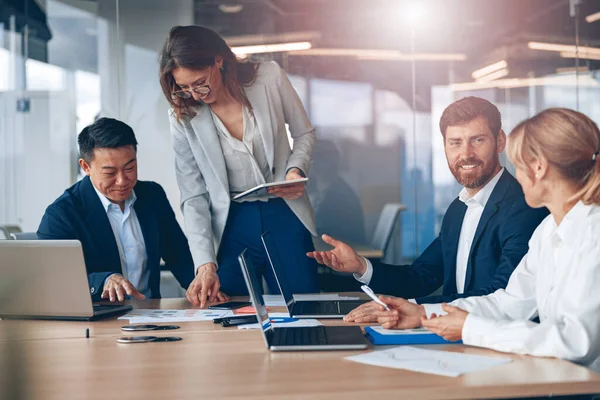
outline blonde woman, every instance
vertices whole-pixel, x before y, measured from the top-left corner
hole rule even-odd
[[[506,289],[500,289],[490,295],[460,299],[449,304],[420,306],[408,303],[404,299],[382,298],[394,310],[385,313],[380,307],[379,321],[386,328],[400,328],[421,325],[449,340],[462,339],[465,344],[501,351],[560,358],[576,362],[600,372],[600,298],[597,294],[600,282],[600,132],[596,124],[583,114],[569,109],[553,108],[544,111],[518,125],[509,136],[508,155],[517,168],[516,177],[523,189],[527,203],[532,207],[547,207],[551,213],[534,232],[529,244],[529,250],[511,276]],[[538,316],[540,323],[531,321]]]

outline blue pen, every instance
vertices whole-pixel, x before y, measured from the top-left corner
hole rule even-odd
[[[298,320],[297,318],[281,317],[274,317],[276,318],[272,318],[269,320],[273,323],[287,323],[299,321]]]

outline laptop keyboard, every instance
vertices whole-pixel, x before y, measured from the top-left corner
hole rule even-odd
[[[306,302],[301,302],[294,304],[293,313],[300,315],[336,315],[340,314],[339,306],[338,302],[334,301],[326,302],[308,301]]]
[[[293,305],[292,313],[295,315],[345,315],[365,302],[358,300],[356,301],[304,301],[298,302]]]
[[[276,346],[291,346],[314,345],[324,345],[328,343],[325,327],[308,327],[286,328],[277,328],[273,329],[272,341],[271,345]]]
[[[123,305],[93,305],[94,314],[95,313],[100,312],[108,310],[114,310],[114,309],[119,307],[123,307]]]

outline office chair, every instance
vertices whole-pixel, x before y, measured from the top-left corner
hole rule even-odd
[[[373,234],[371,246],[376,249],[380,249],[385,256],[385,251],[397,222],[400,212],[404,211],[408,208],[404,205],[399,203],[386,203],[381,212]]]
[[[14,240],[37,240],[38,238],[36,232],[15,232],[10,234],[10,237]]]
[[[11,239],[11,234],[15,233],[22,232],[22,229],[17,225],[0,225],[0,239]]]

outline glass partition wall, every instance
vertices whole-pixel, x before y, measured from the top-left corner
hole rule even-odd
[[[77,161],[76,134],[100,115],[122,119],[133,127],[139,139],[140,179],[158,181],[165,189],[174,209],[178,211],[179,194],[175,180],[166,105],[158,83],[157,54],[171,26],[197,24],[209,27],[225,37],[239,55],[253,61],[275,60],[286,70],[315,127],[318,137],[310,173],[309,194],[316,211],[318,230],[354,244],[370,246],[383,206],[392,202],[406,205],[386,247],[384,261],[399,263],[416,258],[437,235],[444,211],[461,189],[448,170],[438,123],[443,109],[454,100],[470,95],[487,98],[500,108],[506,133],[519,122],[547,107],[559,106],[579,109],[600,123],[600,83],[599,79],[600,39],[600,4],[593,0],[508,0],[483,2],[475,0],[372,0],[287,0],[226,2],[207,0],[10,0],[0,6],[0,224],[16,224],[26,231],[35,230],[46,206],[80,176]],[[256,49],[243,48],[252,45],[272,45]]]

